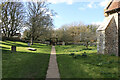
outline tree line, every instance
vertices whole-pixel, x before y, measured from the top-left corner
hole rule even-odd
[[[64,25],[60,28],[56,30],[55,29],[55,34],[59,41],[64,41],[66,43],[78,43],[83,42],[87,45],[85,46],[88,47],[88,43],[91,42],[96,42],[97,38],[96,30],[98,27],[98,25],[91,25],[93,24],[89,25],[86,25],[80,22],[81,23],[73,23],[68,25]]]

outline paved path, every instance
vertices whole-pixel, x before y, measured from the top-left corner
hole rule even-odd
[[[56,59],[56,55],[55,46],[52,46],[51,54],[50,57],[49,64],[46,77],[46,80],[51,78],[55,78],[60,79],[59,71]]]

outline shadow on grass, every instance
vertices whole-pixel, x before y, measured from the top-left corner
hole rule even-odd
[[[47,54],[46,52],[44,53],[35,52],[31,51],[32,52],[27,52],[19,51],[13,52],[9,50],[6,50],[4,47],[4,49],[0,49],[1,50],[2,50],[2,54],[11,54],[9,53],[18,54],[45,54],[50,55],[49,51]]]
[[[4,46],[0,47],[4,50],[5,49],[11,49],[7,47],[2,47]]]
[[[27,43],[22,42],[23,44],[15,42],[6,41],[5,44],[3,41],[1,44],[10,46],[14,45],[18,47],[29,47],[27,44]],[[39,48],[45,48],[42,46],[46,46],[46,44],[42,45],[44,44],[34,43],[35,44],[30,46],[30,47]],[[50,46],[49,44],[48,46]]]
[[[75,56],[77,55],[61,54],[57,54],[57,60],[59,67],[59,68],[61,75],[62,78],[118,78],[118,71],[117,73],[118,65],[118,60],[116,56],[103,55],[99,54],[91,54],[85,57],[86,56],[79,55]],[[67,67],[67,71],[66,69]]]
[[[8,50],[2,50],[2,54],[3,70],[2,72],[3,78],[45,78],[46,76],[48,66],[50,54],[49,53],[47,54],[42,53],[26,52],[19,52],[21,51],[13,52],[13,53]]]
[[[29,47],[26,45],[15,43],[3,43],[1,44],[10,46],[14,45],[20,47]]]
[[[43,47],[47,46],[45,47],[50,46],[52,45],[42,44],[36,43],[33,45],[31,45],[31,47],[38,48],[45,48]]]

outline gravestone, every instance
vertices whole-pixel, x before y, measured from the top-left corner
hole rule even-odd
[[[13,46],[12,44],[11,49],[12,52],[16,52],[16,46]]]
[[[65,42],[63,40],[62,45],[65,45]]]
[[[101,24],[97,30],[97,36],[98,34],[97,43],[97,47],[98,53],[103,54],[115,54],[117,57],[119,54],[119,46],[120,48],[119,42],[120,42],[119,38],[120,34],[119,36],[120,29],[119,31],[120,25],[120,0],[111,0],[108,4],[106,8],[104,10],[104,14],[105,18],[103,23]]]
[[[28,50],[35,51],[38,49],[32,48],[28,48]]]
[[[30,43],[28,43],[28,46],[30,46]]]

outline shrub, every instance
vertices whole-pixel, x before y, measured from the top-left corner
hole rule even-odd
[[[113,52],[111,55],[112,56],[116,56]]]
[[[69,54],[72,56],[73,56],[76,54],[74,53]]]
[[[87,55],[85,51],[82,55],[83,57],[87,57]]]

